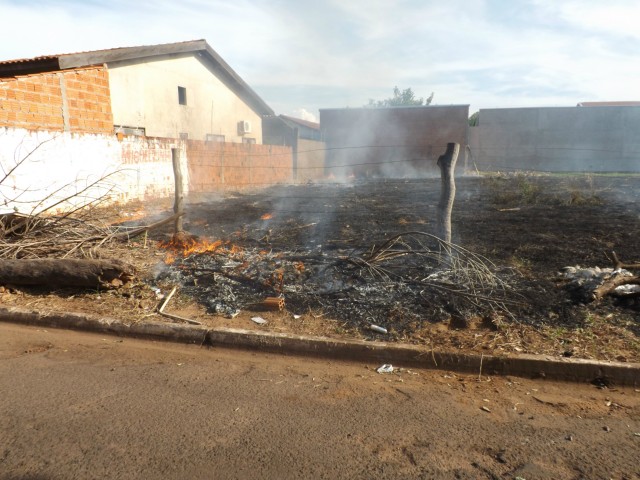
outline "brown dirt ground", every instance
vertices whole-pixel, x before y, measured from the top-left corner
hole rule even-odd
[[[640,390],[555,382],[548,380],[452,373],[445,371],[398,368],[391,374],[376,374],[376,365],[184,345],[107,337],[89,333],[0,324],[0,480],[115,479],[144,478],[179,479],[301,479],[528,479],[640,479]]]
[[[211,314],[201,298],[189,296],[181,289],[165,310],[210,325],[329,336],[394,340],[427,345],[435,349],[468,351],[506,355],[522,353],[547,354],[632,362],[640,361],[640,310],[637,300],[615,301],[611,299],[586,305],[573,301],[557,277],[558,270],[569,265],[610,267],[607,255],[614,250],[624,262],[640,262],[640,175],[532,176],[521,174],[458,178],[453,217],[454,242],[491,260],[495,265],[516,269],[521,279],[519,285],[529,304],[510,319],[469,318],[466,329],[447,319],[427,319],[394,325],[392,319],[381,319],[391,333],[384,337],[362,329],[362,324],[329,318],[320,310],[271,312],[243,310],[233,319]],[[293,251],[315,248],[321,242],[326,249],[364,248],[403,231],[433,231],[440,186],[440,179],[394,180],[344,185],[279,186],[255,193],[228,192],[222,195],[189,199],[184,228],[201,238],[227,240],[240,247]],[[172,236],[170,227],[126,244],[111,243],[101,250],[100,257],[126,259],[138,268],[140,282],[116,291],[81,291],[20,288],[0,294],[2,304],[41,310],[76,311],[123,318],[133,322],[167,319],[155,313],[159,301],[152,287],[159,287],[165,294],[174,286],[170,279],[157,274],[166,268],[167,250],[158,245]],[[171,214],[169,199],[152,204],[130,204],[105,210],[113,223],[145,224]],[[269,323],[258,326],[249,319],[260,314]],[[271,214],[273,219],[261,220],[264,214]]]

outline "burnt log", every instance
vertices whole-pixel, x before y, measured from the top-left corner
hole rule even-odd
[[[54,288],[63,287],[105,288],[116,288],[131,282],[135,276],[135,267],[120,260],[68,259],[0,259],[0,285],[45,286]]]
[[[595,300],[600,300],[606,296],[614,293],[617,287],[624,285],[640,285],[640,277],[635,276],[631,277],[627,276],[617,275],[611,277],[594,290],[593,296]],[[635,296],[635,294],[627,294],[630,296]]]
[[[610,260],[613,262],[614,274],[608,278],[604,280],[604,282],[593,291],[593,299],[598,301],[608,295],[613,295],[618,287],[625,285],[640,285],[640,277],[636,275],[632,276],[615,274],[619,270],[640,269],[640,263],[625,263],[620,260],[615,251],[612,251]],[[640,296],[638,293],[626,293],[624,297],[635,297]]]
[[[628,269],[626,270],[635,269],[640,269],[640,263],[632,263],[630,264],[622,262],[617,255],[615,251],[611,251],[611,258],[613,265],[614,269],[618,270],[619,269]]]

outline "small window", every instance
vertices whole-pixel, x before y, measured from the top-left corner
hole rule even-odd
[[[242,143],[245,144],[256,144],[256,140],[255,138],[243,137],[242,139]]]
[[[179,133],[179,138],[182,140],[188,140],[188,133]]]
[[[187,105],[187,94],[186,89],[187,88],[178,86],[178,92],[179,104],[182,105]]]
[[[225,141],[225,137],[224,135],[216,134],[206,134],[205,141],[208,142],[213,142],[224,143]]]

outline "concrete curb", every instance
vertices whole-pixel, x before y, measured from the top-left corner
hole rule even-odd
[[[640,386],[640,364],[597,361],[536,355],[519,355],[515,357],[506,357],[433,351],[415,345],[337,339],[238,329],[218,328],[150,321],[133,324],[127,324],[117,319],[77,313],[45,313],[10,307],[0,307],[0,321],[31,325],[80,330],[140,338],[204,345],[258,350],[278,353],[395,364],[399,366],[437,369],[485,375],[508,375],[580,382],[599,380],[616,385]]]

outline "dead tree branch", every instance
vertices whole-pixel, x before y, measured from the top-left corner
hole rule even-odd
[[[627,264],[622,262],[618,257],[615,251],[611,251],[611,258],[608,260],[612,261],[614,269],[618,270],[621,269],[628,269],[626,270],[635,269],[640,269],[640,263],[635,263]]]
[[[498,268],[491,261],[460,246],[447,242],[435,235],[425,232],[414,231],[396,235],[388,239],[379,246],[374,246],[363,255],[345,258],[340,261],[359,268],[359,276],[378,281],[393,281],[411,285],[416,285],[428,290],[454,296],[469,304],[479,307],[483,306],[509,314],[508,306],[516,306],[523,305],[521,298],[507,282],[497,275]],[[443,263],[442,256],[447,255],[447,262]]]

